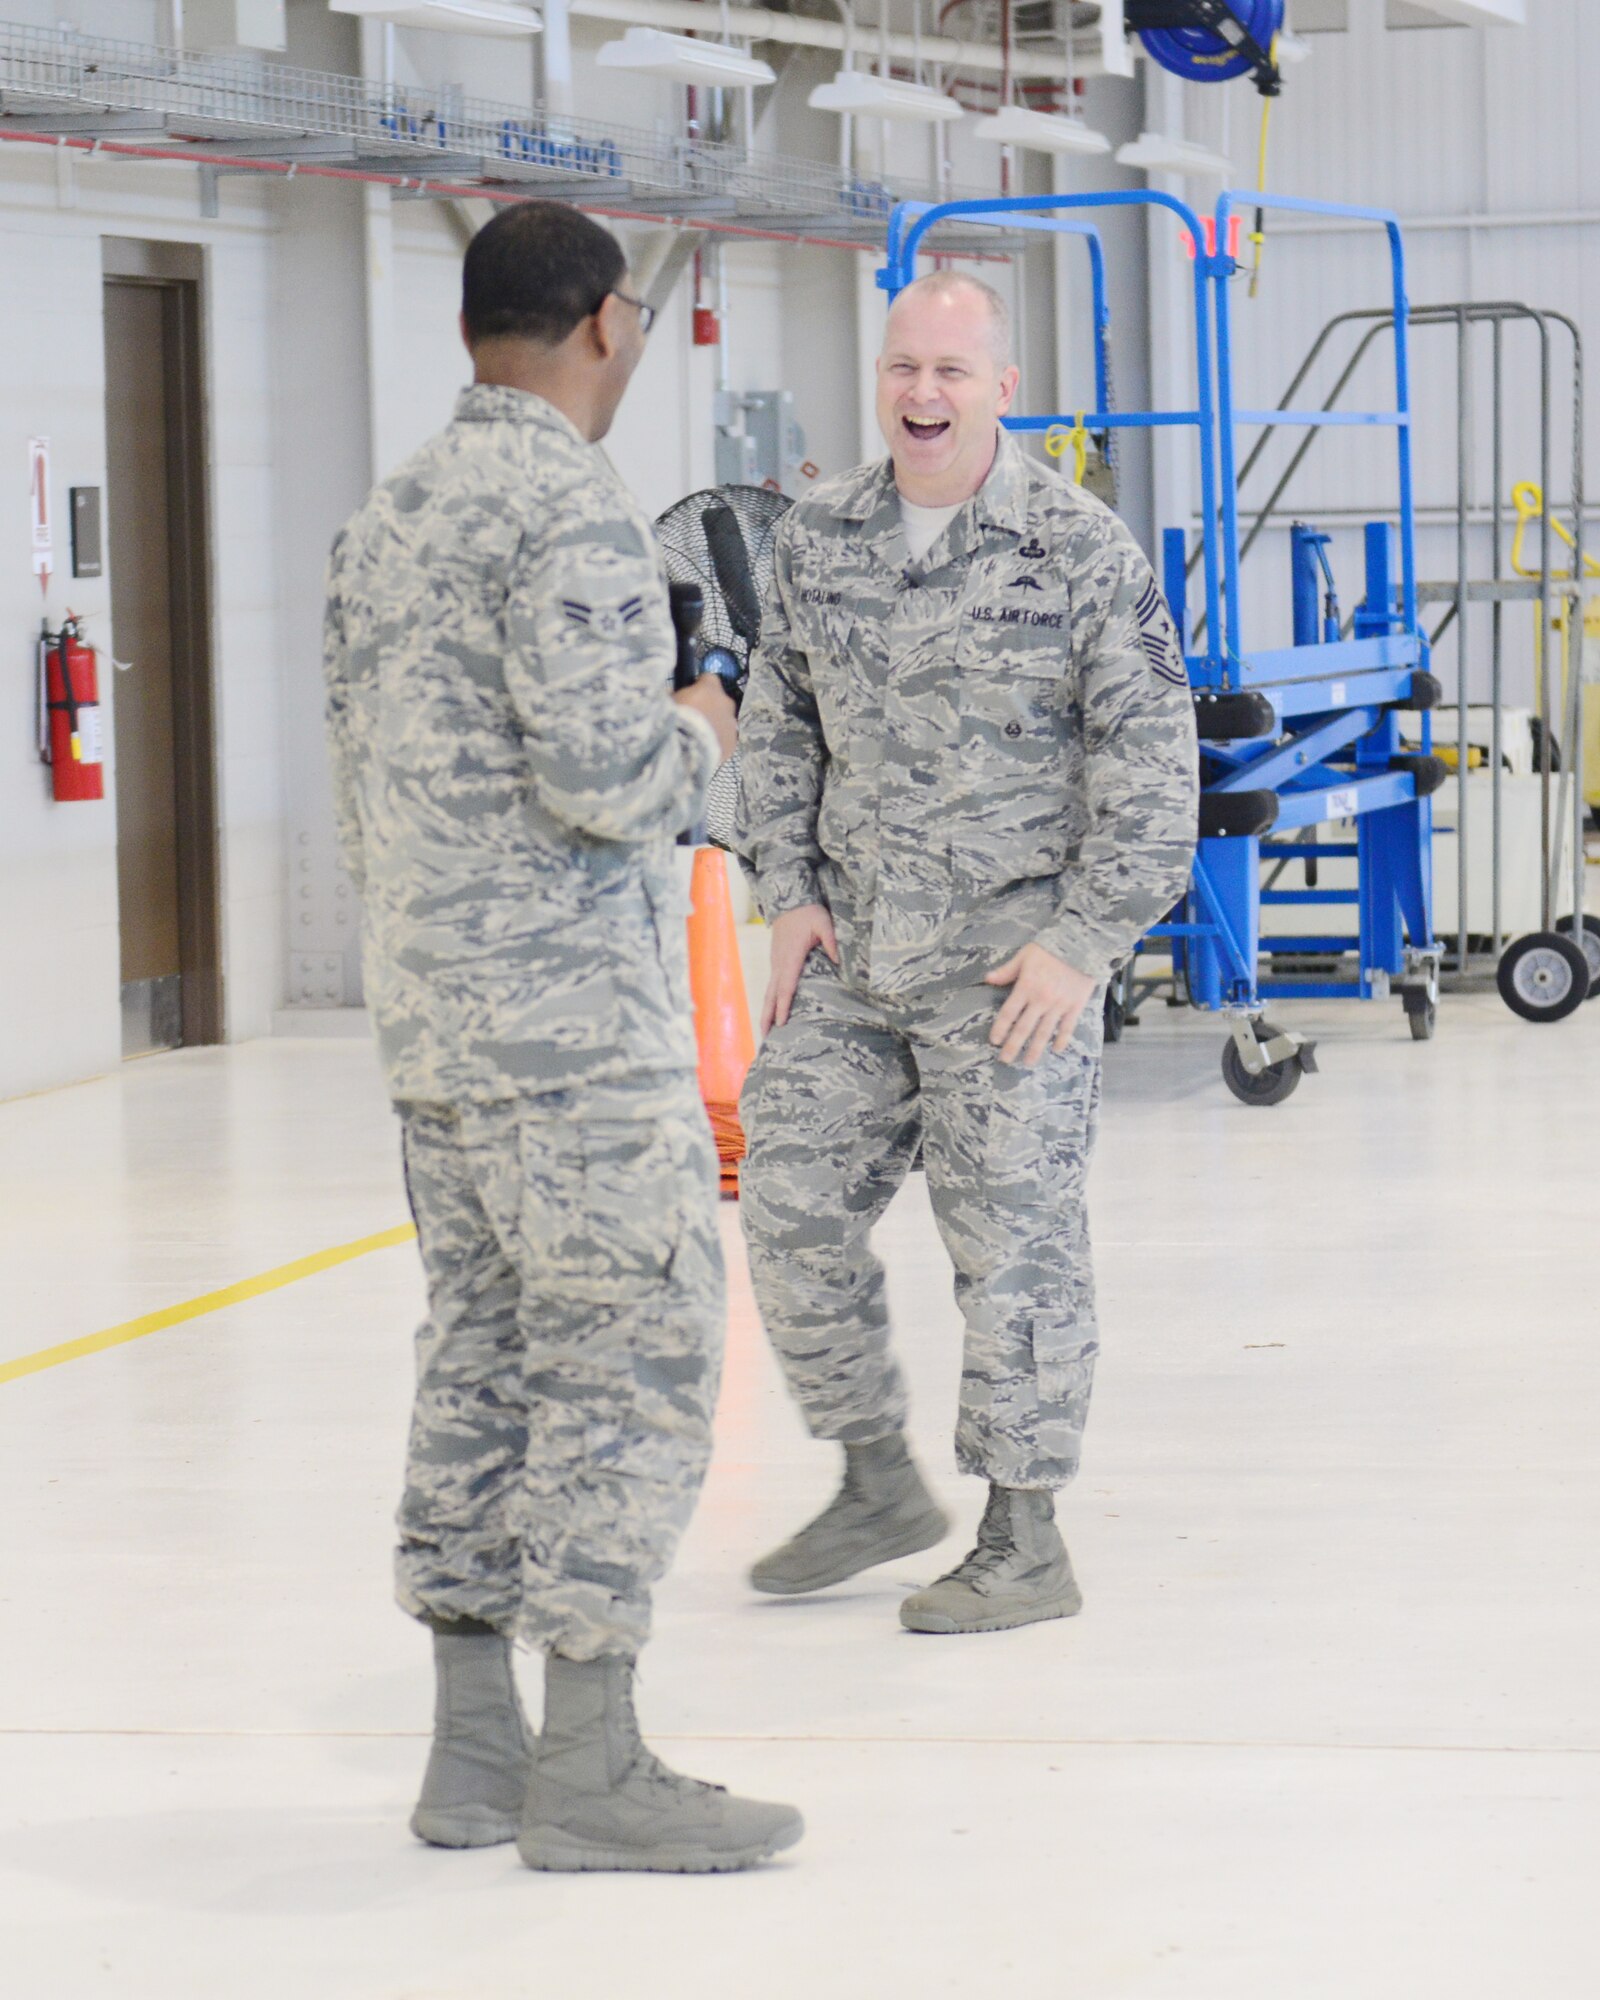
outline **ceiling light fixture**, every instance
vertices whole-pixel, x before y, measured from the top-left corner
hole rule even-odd
[[[1136,141],[1125,144],[1117,150],[1115,158],[1119,164],[1154,171],[1173,172],[1229,180],[1235,173],[1234,163],[1225,155],[1193,142],[1172,139],[1160,134],[1142,132]]]
[[[777,82],[777,73],[772,66],[722,42],[699,42],[691,35],[667,35],[659,28],[630,28],[620,42],[604,42],[594,60],[604,69],[628,69],[645,76],[671,76],[681,83],[696,83],[714,90],[752,90],[759,84]]]
[[[493,37],[529,37],[543,32],[542,20],[532,7],[509,0],[329,0],[332,12],[385,22],[401,28],[420,28],[438,32]]]
[[[1010,145],[1048,153],[1093,155],[1110,153],[1112,142],[1106,135],[1093,129],[1080,117],[1049,114],[1013,104],[1002,108],[995,114],[978,119],[971,129],[971,136],[991,143]]]
[[[963,116],[961,108],[952,98],[932,88],[882,77],[863,71],[841,70],[832,81],[813,88],[807,101],[811,108],[864,117],[919,123],[955,122]]]

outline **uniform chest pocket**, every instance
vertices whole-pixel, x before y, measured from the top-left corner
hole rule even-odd
[[[1074,803],[1081,774],[1081,724],[1063,658],[1038,651],[1022,658],[1002,652],[964,665],[960,677],[960,787],[966,806],[958,821],[953,845],[957,872],[970,894],[987,897],[1020,880],[1060,873],[1079,836]]]
[[[1064,653],[1051,648],[963,647],[959,681],[959,711],[963,769],[969,775],[983,777],[1032,768],[1040,773],[1064,764],[1067,747],[1076,736],[1075,713]]]

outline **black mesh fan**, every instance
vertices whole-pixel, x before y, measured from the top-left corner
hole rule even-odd
[[[761,614],[773,577],[773,544],[777,526],[792,503],[785,495],[760,486],[732,485],[691,494],[665,511],[654,524],[670,582],[698,584],[705,602],[698,644],[702,670],[720,672],[737,702],[742,699],[759,633]],[[716,846],[731,847],[738,803],[738,753],[715,774],[705,804],[705,834]]]
[[[670,581],[698,583],[704,595],[705,608],[699,643],[704,666],[732,680],[740,697],[748,677],[750,655],[758,639],[761,610],[773,577],[772,547],[777,525],[792,503],[785,495],[760,487],[732,485],[693,493],[666,510],[654,524]],[[732,656],[733,668],[708,657],[715,650]]]

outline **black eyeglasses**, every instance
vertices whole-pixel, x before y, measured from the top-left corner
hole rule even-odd
[[[641,316],[641,330],[644,335],[648,335],[657,316],[657,308],[639,299],[618,290],[608,294],[637,309]]]

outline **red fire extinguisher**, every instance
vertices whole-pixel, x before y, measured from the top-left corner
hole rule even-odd
[[[51,768],[54,799],[58,802],[97,800],[104,798],[103,746],[96,652],[81,642],[81,625],[69,612],[57,634],[45,628],[40,639],[44,702],[48,725],[41,748]]]

